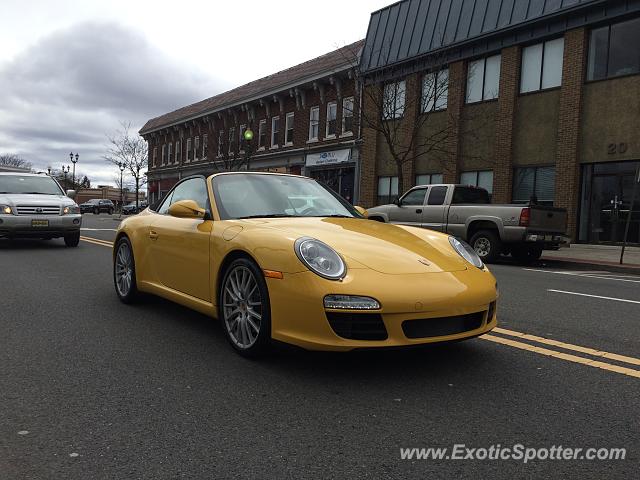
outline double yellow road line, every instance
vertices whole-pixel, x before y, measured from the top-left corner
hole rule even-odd
[[[640,378],[640,370],[605,362],[597,359],[603,359],[640,367],[640,359],[558,341],[502,328],[495,328],[492,332],[499,335],[489,334],[479,337],[484,340],[567,361],[618,373],[633,377]],[[91,237],[81,236],[81,240],[92,244],[112,248],[112,242]],[[562,350],[577,352],[588,356],[581,356],[563,352]],[[537,345],[543,345],[556,348],[556,350]]]

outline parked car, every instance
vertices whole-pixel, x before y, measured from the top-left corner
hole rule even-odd
[[[30,238],[49,239],[63,237],[66,245],[70,247],[75,247],[79,244],[82,219],[79,207],[71,198],[75,195],[75,191],[69,190],[65,193],[56,180],[48,175],[12,172],[0,172],[0,237],[11,238]]]
[[[130,214],[134,214],[138,213],[148,207],[148,202],[146,201],[140,201],[136,207],[136,202],[132,202],[122,207],[122,213],[126,215]]]
[[[567,222],[567,209],[538,205],[509,204],[503,205],[490,203],[489,194],[485,189],[466,185],[442,184],[439,185],[423,185],[412,188],[392,204],[375,207],[368,210],[369,218],[383,222],[416,226],[449,233],[469,242],[482,260],[489,263],[495,260],[501,254],[510,254],[521,263],[527,263],[539,258],[544,248],[555,248],[569,244],[569,238],[566,234]]]
[[[140,291],[155,294],[219,319],[231,346],[244,356],[256,355],[268,347],[272,339],[314,350],[345,350],[404,346],[467,339],[486,333],[496,326],[496,280],[470,246],[452,236],[413,227],[383,224],[366,220],[360,207],[355,207],[316,180],[296,175],[254,172],[231,172],[183,178],[164,198],[155,211],[150,208],[119,223],[113,250],[113,275],[116,294],[123,303],[132,303]]]
[[[81,213],[88,213],[99,214],[104,212],[106,213],[113,214],[115,210],[115,205],[111,200],[105,199],[93,199],[81,204],[80,205]]]

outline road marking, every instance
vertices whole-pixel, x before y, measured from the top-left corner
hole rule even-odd
[[[523,268],[523,270],[537,272],[556,274],[560,275],[577,276],[587,278],[603,279],[607,280],[628,282],[633,283],[640,283],[640,279],[636,279],[639,277],[630,277],[638,280],[631,280],[627,278],[609,278],[614,274],[577,273],[573,272],[553,271],[539,269]]]
[[[90,237],[80,236],[80,240],[97,245],[104,246],[110,248],[113,246],[113,243],[108,241],[97,239]]]
[[[634,365],[640,366],[640,359],[621,355],[582,346],[570,344],[563,342],[520,332],[497,327],[492,330],[496,333],[523,339],[539,343],[545,344],[579,352],[594,356],[596,356]]]
[[[548,292],[568,294],[572,295],[603,299],[636,304],[640,304],[640,301],[611,297],[595,295],[583,293],[566,291],[551,289],[547,289]]]
[[[625,367],[618,366],[570,354],[563,353],[541,347],[537,347],[529,344],[493,335],[488,334],[478,338],[496,343],[536,353],[541,355],[548,356],[588,366],[618,373],[637,378],[640,378],[640,371]]]

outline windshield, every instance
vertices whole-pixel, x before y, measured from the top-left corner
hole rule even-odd
[[[35,194],[58,195],[65,195],[55,180],[47,176],[10,175],[0,175],[0,194],[4,193],[9,194]]]
[[[316,217],[339,216],[362,218],[351,205],[328,188],[312,179],[294,176],[277,175],[244,174],[240,173],[213,177],[213,189],[217,206],[222,219],[256,218],[261,217]]]

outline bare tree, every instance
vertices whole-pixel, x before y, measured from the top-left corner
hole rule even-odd
[[[86,189],[91,187],[91,182],[88,176],[82,173],[78,173],[75,180],[75,184],[72,176],[68,173],[66,174],[60,170],[56,169],[51,169],[49,166],[50,170],[50,175],[57,180],[60,185],[62,185],[65,190],[72,189],[78,191],[82,189]]]
[[[14,167],[17,168],[30,169],[32,168],[32,164],[17,155],[13,154],[0,154],[0,166]]]
[[[250,169],[250,162],[253,155],[255,138],[249,142],[244,139],[244,132],[235,133],[238,132],[234,126],[229,131],[228,137],[226,142],[223,141],[220,150],[221,155],[216,157],[214,164],[218,171],[237,171]]]
[[[114,135],[107,135],[108,144],[107,147],[107,153],[102,157],[109,163],[116,166],[123,165],[128,173],[135,180],[136,208],[138,208],[140,187],[144,185],[146,181],[144,174],[148,166],[148,144],[141,136],[130,134],[131,124],[126,122],[121,122],[121,129],[117,130]]]

